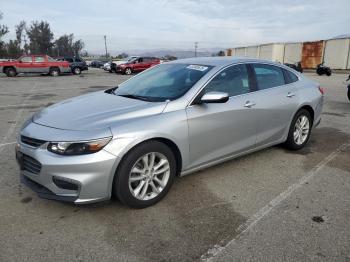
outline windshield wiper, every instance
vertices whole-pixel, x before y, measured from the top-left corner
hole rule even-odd
[[[141,100],[146,101],[150,101],[150,98],[144,96],[140,96],[131,94],[118,94],[118,96],[120,96],[128,98]]]

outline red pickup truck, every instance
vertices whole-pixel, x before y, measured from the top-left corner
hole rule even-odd
[[[9,77],[13,77],[20,73],[36,73],[49,74],[52,76],[57,76],[61,73],[69,73],[71,70],[68,62],[64,61],[58,61],[46,55],[22,55],[18,60],[12,61],[8,61],[0,62],[0,72],[5,73]]]

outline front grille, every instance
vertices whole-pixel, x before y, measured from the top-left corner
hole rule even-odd
[[[27,155],[23,154],[22,163],[22,169],[34,174],[39,174],[41,170],[42,165],[38,161],[31,157]]]
[[[25,144],[29,145],[33,147],[39,147],[45,143],[47,142],[42,140],[32,138],[25,136],[22,135],[21,138],[21,142]]]

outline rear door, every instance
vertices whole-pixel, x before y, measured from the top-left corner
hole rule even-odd
[[[186,110],[188,119],[190,148],[190,164],[189,168],[193,168],[199,165],[225,157],[241,153],[254,147],[256,138],[256,115],[254,105],[257,101],[252,101],[251,77],[249,75],[249,68],[244,64],[230,66],[218,73],[206,86],[202,91],[199,96],[201,96],[205,93],[215,91],[228,93],[230,97],[226,103],[196,104],[190,105]]]
[[[32,60],[32,56],[22,56],[21,58],[20,56],[19,62],[16,67],[17,73],[30,73],[32,70],[32,66],[33,62]]]
[[[285,69],[278,66],[267,64],[253,63],[255,64],[251,64],[252,70],[256,77],[256,82],[258,90],[256,93],[256,98],[259,102],[256,104],[257,124],[257,137],[256,146],[274,144],[277,142],[282,142],[285,134],[288,131],[291,119],[298,105],[298,95],[296,87],[297,81],[289,81],[285,75]],[[296,79],[293,80],[299,80],[294,74]]]
[[[32,72],[35,73],[48,73],[49,71],[49,69],[47,65],[47,60],[46,62],[45,56],[34,56],[34,60],[32,66]]]

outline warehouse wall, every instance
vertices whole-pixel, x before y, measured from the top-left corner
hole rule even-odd
[[[284,44],[268,44],[266,45],[261,45],[260,48],[260,52],[259,57],[260,59],[264,59],[282,63],[283,62],[284,52]]]
[[[297,62],[301,61],[302,43],[286,43],[285,46],[284,56],[284,60],[283,63],[289,63],[293,64]]]
[[[244,57],[245,55],[245,47],[241,47],[239,48],[235,48],[235,55],[234,53],[235,56]]]
[[[325,41],[319,41],[299,43],[279,43],[265,44],[258,46],[239,47],[231,49],[227,49],[226,55],[239,56],[243,57],[244,56],[252,58],[257,58],[285,63],[295,63],[301,61],[303,69],[313,69],[324,60],[325,64],[333,69],[350,69],[350,38],[345,38],[343,39],[332,39]]]
[[[348,63],[349,49],[350,39],[335,39],[331,40],[327,40],[325,45],[324,60],[325,64],[333,69],[347,69]]]
[[[248,46],[250,47],[246,47],[246,57],[253,58],[259,58],[259,46]]]

